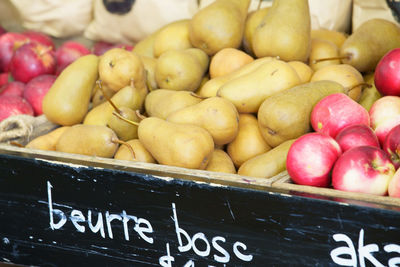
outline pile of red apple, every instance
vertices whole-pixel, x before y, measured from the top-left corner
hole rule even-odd
[[[314,131],[302,136],[295,141],[288,152],[287,161],[287,170],[293,181],[298,184],[322,187],[331,187],[338,190],[371,194],[383,196],[400,197],[400,48],[389,52],[381,59],[375,70],[374,82],[377,89],[383,96],[374,103],[369,111],[343,93],[330,95],[320,100],[313,108],[310,119],[312,127]]]
[[[42,102],[43,98],[57,77],[65,67],[81,56],[91,53],[98,55],[102,54],[113,47],[123,47],[128,50],[134,47],[122,44],[113,44],[105,42],[96,42],[90,50],[81,43],[74,41],[66,41],[56,48],[52,38],[45,34],[38,32],[30,31],[20,32],[8,32],[0,26],[0,122],[12,115],[25,114],[37,116],[42,114]]]

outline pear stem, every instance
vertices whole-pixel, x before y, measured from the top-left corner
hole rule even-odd
[[[208,97],[201,96],[193,92],[190,92],[190,95],[197,98],[202,99],[207,99]]]
[[[11,145],[23,148],[24,146],[21,144],[15,141],[10,141],[10,143]]]
[[[364,82],[360,83],[359,83],[347,88],[346,87],[346,92],[349,93],[349,92],[357,87],[361,86],[370,88],[371,86],[372,88],[372,85],[368,83]]]
[[[139,110],[135,110],[135,115],[136,113],[137,117],[139,117],[140,120],[142,120],[146,118],[148,118],[142,114],[141,114]]]
[[[150,83],[148,79],[148,71],[146,70],[145,72],[146,84],[148,88],[148,89],[150,92],[153,91],[153,88]]]
[[[139,123],[137,122],[135,122],[124,117],[118,113],[114,111],[112,114],[115,116],[116,116],[122,120],[132,125],[139,126]]]
[[[97,80],[96,82],[100,90],[102,91],[103,95],[110,104],[114,109],[114,110],[120,114],[121,114],[121,112],[117,106],[112,102],[111,98],[110,98],[106,95],[105,91],[102,86],[101,83],[102,81],[101,80]]]
[[[134,82],[134,78],[130,78],[130,86],[133,88],[135,88]]]
[[[347,55],[345,56],[332,57],[324,58],[316,59],[311,62],[314,64],[324,61],[337,60],[346,59],[350,59],[350,56]]]
[[[112,139],[112,142],[127,146],[131,153],[134,159],[136,159],[136,156],[134,151],[131,145],[128,143],[124,141],[117,139]]]
[[[264,0],[259,0],[257,9],[258,11],[261,7],[262,1]]]

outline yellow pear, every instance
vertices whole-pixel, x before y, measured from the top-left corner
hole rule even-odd
[[[163,52],[170,50],[178,50],[190,48],[192,47],[191,43],[189,39],[189,19],[185,19],[176,21],[167,25],[156,34],[154,42],[153,50],[154,57],[158,58]]]
[[[360,99],[358,103],[364,107],[368,112],[375,101],[382,97],[382,95],[377,89],[374,83],[374,72],[367,74],[364,77],[365,82],[370,85],[370,86],[363,89]]]
[[[250,63],[254,60],[251,56],[244,52],[238,49],[234,48],[223,48],[215,54],[212,58],[210,62],[209,71],[210,77],[211,79],[216,77],[225,75],[234,71],[249,63]]]
[[[149,117],[142,120],[139,125],[138,132],[139,139],[142,144],[151,154],[159,164],[195,169],[205,169],[209,161],[214,149],[214,145],[213,140],[209,132],[201,127],[189,124],[180,124],[166,121],[162,119],[154,117]]]
[[[264,153],[249,159],[242,164],[238,170],[239,175],[254,177],[265,178],[270,178],[286,170],[286,160],[289,149],[295,139],[284,141],[284,142],[272,149]]]
[[[341,63],[339,58],[339,48],[335,44],[330,41],[319,39],[312,39],[311,46],[311,50],[309,58],[309,65],[314,72],[321,68],[328,65],[336,65]],[[329,58],[331,60],[325,60]]]
[[[232,141],[236,137],[238,130],[238,113],[234,105],[227,100],[219,97],[210,97],[197,104],[191,105],[171,113],[167,116],[166,120],[170,122],[196,125],[208,130],[213,138],[215,144],[220,145],[226,144]]]
[[[98,77],[98,63],[99,61],[97,56],[90,54],[79,58],[65,68],[55,81],[45,96],[42,104],[43,112],[48,120],[57,124],[65,126],[70,126],[82,122],[88,111],[93,88]]]
[[[362,74],[356,69],[352,66],[347,64],[339,64],[337,65],[328,65],[314,72],[313,76],[311,77],[311,81],[331,80],[339,83],[345,88],[349,89],[348,95],[354,100],[358,102],[361,95],[362,89],[364,85],[364,80]]]
[[[311,38],[314,39],[319,39],[329,41],[335,44],[339,49],[347,38],[348,37],[346,33],[334,30],[324,29],[326,28],[321,28],[319,29],[312,29],[311,32]]]
[[[299,61],[289,61],[288,64],[295,69],[301,81],[301,83],[305,83],[309,82],[314,72],[311,67],[303,62]]]
[[[250,12],[247,17],[245,22],[245,26],[243,40],[243,44],[244,50],[248,53],[252,55],[254,55],[252,48],[253,44],[252,41],[253,35],[255,31],[259,24],[260,24],[267,13],[270,7],[264,7],[266,8],[261,8],[257,10]]]
[[[114,159],[125,160],[141,162],[153,163],[157,163],[153,157],[145,148],[141,143],[139,139],[133,139],[131,140],[126,141],[126,145],[123,144],[119,147],[114,156]],[[131,150],[132,149],[133,150],[133,154]],[[132,148],[129,148],[128,145]]]
[[[253,71],[264,63],[275,59],[271,57],[266,57],[264,58],[257,59],[248,64],[247,64],[232,72],[224,75],[222,76],[216,77],[205,82],[203,86],[199,88],[196,93],[201,96],[205,97],[209,97],[216,96],[217,92],[221,86],[228,82],[229,81],[249,73]]]
[[[227,145],[227,151],[233,162],[236,167],[240,167],[242,163],[253,157],[266,152],[270,150],[271,148],[265,141],[258,127],[258,122],[256,116],[252,114],[239,114],[239,130],[237,135],[235,139]]]
[[[180,90],[195,91],[199,87],[204,75],[208,68],[209,62],[209,58],[202,50],[195,48],[190,48],[183,50],[170,50],[165,52],[158,58],[155,69],[155,78],[159,88],[174,90]]]
[[[105,86],[115,91],[117,91],[131,84],[133,80],[135,88],[142,88],[146,86],[146,80],[145,69],[143,64],[138,55],[133,52],[120,48],[112,48],[104,53],[100,58],[99,63],[99,77]]]
[[[274,0],[272,5],[263,19],[254,32],[252,41],[253,45],[253,51],[258,58],[268,56],[276,56],[285,61],[292,61],[296,60],[305,62],[308,58],[310,52],[311,40],[311,21],[308,0]]]
[[[211,158],[206,168],[207,171],[209,171],[227,173],[235,174],[236,170],[234,165],[231,159],[227,153],[224,150],[220,149],[214,149],[213,154],[212,152]]]
[[[51,151],[55,151],[56,149],[56,144],[59,138],[64,132],[64,131],[70,127],[71,126],[63,126],[55,129],[46,134],[42,135],[39,136],[29,142],[25,147],[28,148],[33,149],[37,149]]]
[[[189,91],[179,91],[163,89],[159,89],[150,92],[146,97],[144,105],[146,111],[149,116],[163,118],[161,119],[166,119],[169,114],[180,109],[199,103],[203,100],[202,98],[197,96]]]
[[[216,95],[227,99],[232,102],[240,113],[253,113],[257,112],[260,105],[267,97],[275,93],[297,85],[301,83],[301,81],[296,71],[287,63],[281,60],[272,60],[265,63],[252,72],[232,80],[221,86]]]
[[[245,20],[247,15],[250,0],[216,0],[209,5],[199,10],[193,17],[190,22],[189,35],[190,40],[193,46],[201,49],[209,55],[213,55],[222,49],[227,47],[238,48],[241,44],[243,36]]]
[[[155,68],[157,61],[157,59],[145,56],[143,56],[139,55],[144,67],[146,75],[146,82],[147,86],[150,91],[157,88],[157,83],[155,79]]]

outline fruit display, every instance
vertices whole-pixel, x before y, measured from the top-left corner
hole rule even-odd
[[[3,33],[0,37],[0,121],[14,114],[44,115],[50,121],[57,124],[58,128],[25,144],[27,148],[125,160],[127,165],[135,161],[268,179],[287,170],[293,184],[383,196],[400,197],[400,28],[394,23],[381,19],[368,20],[351,33],[347,33],[324,29],[312,29],[308,0],[274,0],[272,6],[249,13],[250,0],[216,0],[190,18],[169,23],[134,45],[96,42],[91,49],[73,41],[67,41],[56,47],[51,40],[33,32]]]

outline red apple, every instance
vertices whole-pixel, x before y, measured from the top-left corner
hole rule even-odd
[[[11,73],[15,80],[17,80],[26,83],[30,81],[33,78],[43,74],[55,74],[56,62],[54,52],[51,47],[32,42],[24,45],[16,50],[14,55],[11,61],[10,66]]]
[[[391,129],[387,135],[384,141],[383,146],[383,150],[387,152],[388,156],[389,155],[392,162],[397,170],[400,166],[400,124]]]
[[[1,25],[0,28],[0,35],[1,35],[7,32],[6,28],[5,30]]]
[[[55,45],[51,37],[43,33],[34,31],[26,31],[22,33],[24,36],[28,37],[31,42],[36,42],[45,46],[49,46],[52,47],[53,50],[55,50]]]
[[[380,148],[380,144],[377,137],[374,132],[369,126],[362,124],[355,125],[351,125],[344,128],[336,135],[336,140],[341,147],[342,153],[354,147],[361,146],[372,146]]]
[[[34,112],[33,110],[29,103],[23,98],[18,96],[13,95],[9,95],[7,96],[1,96],[0,99],[0,121],[1,121],[13,115],[24,114],[30,115],[34,116]]]
[[[400,115],[397,116],[389,119],[388,119],[379,124],[374,131],[376,136],[377,136],[380,143],[383,148],[383,146],[384,142],[389,132],[395,127],[400,124]]]
[[[395,48],[390,51],[383,56],[378,63],[375,69],[374,80],[375,85],[378,91],[383,95],[400,96],[400,48]]]
[[[385,120],[390,119],[399,115],[400,115],[400,97],[398,96],[383,96],[374,102],[371,107],[369,111],[370,118],[371,122],[371,127],[375,130],[379,124],[383,123]]]
[[[9,32],[2,34],[0,37],[0,71],[7,72],[9,71],[9,68],[10,62],[15,50],[24,44],[29,42],[29,39],[25,36],[19,33],[13,32]]]
[[[25,88],[25,84],[21,82],[17,81],[12,81],[0,87],[0,96],[9,95],[16,95],[22,97],[23,97],[24,92]]]
[[[8,83],[9,82],[11,77],[9,72],[3,72],[5,73],[0,73],[0,86],[1,86]]]
[[[32,79],[26,84],[26,88],[24,92],[24,97],[30,104],[33,108],[35,116],[43,114],[42,107],[42,102],[44,97],[56,79],[55,75],[48,74],[44,74],[36,77]]]
[[[132,51],[134,47],[132,45],[126,44],[117,44],[112,47],[121,48],[122,48],[128,51]]]
[[[389,183],[388,190],[388,194],[391,198],[392,197],[400,198],[400,167],[396,172],[393,177]]]
[[[92,53],[98,56],[99,56],[103,54],[110,49],[114,47],[114,44],[112,43],[102,41],[99,41],[95,42],[92,48]]]
[[[308,133],[298,138],[291,146],[288,152],[286,163],[287,170],[292,180],[297,184],[323,187],[327,187],[330,183],[330,172],[336,160],[341,154],[341,150],[339,144],[331,137],[325,134],[312,132],[314,133]]]
[[[334,189],[351,192],[358,192],[379,195],[386,195],[388,191],[388,185],[395,172],[395,168],[386,152],[382,149],[370,146],[360,146],[351,149],[343,153],[338,159],[334,165],[332,173],[332,184]]]
[[[311,114],[311,123],[314,130],[329,135],[334,138],[340,130],[347,126],[359,124],[370,126],[370,120],[368,111],[362,106],[345,94],[343,93],[335,93],[327,96],[321,99],[314,107]]]
[[[56,50],[55,56],[57,61],[56,75],[57,75],[62,72],[63,69],[78,58],[84,55],[90,54],[90,51],[82,44],[75,41],[68,41],[64,43]]]

